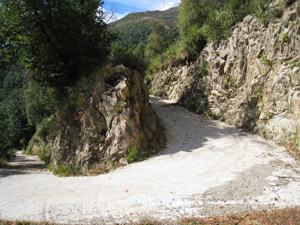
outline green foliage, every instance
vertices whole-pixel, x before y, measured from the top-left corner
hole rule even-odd
[[[60,166],[56,167],[58,168],[53,169],[53,173],[56,175],[58,175],[64,177],[72,175],[79,175],[78,171],[74,171],[69,165],[62,165]]]
[[[181,35],[184,35],[188,33],[191,27],[195,27],[200,28],[205,21],[208,15],[208,7],[206,6],[210,5],[210,1],[208,0],[196,1],[198,0],[182,0],[178,10],[180,10],[178,18],[178,24],[180,31]]]
[[[233,87],[234,83],[235,83],[235,79],[229,75],[224,75],[223,77],[223,81],[225,88],[228,88],[226,89]]]
[[[206,40],[205,40],[201,30],[195,25],[193,26],[191,26],[187,32],[185,34],[181,36],[181,43],[183,51],[187,52],[191,58],[191,59],[195,59],[204,47],[206,44]]]
[[[145,56],[148,58],[154,58],[158,55],[161,55],[166,49],[168,45],[168,38],[167,34],[166,29],[163,24],[156,22],[154,23],[152,23],[151,28],[152,32],[151,33],[148,37],[146,46],[145,47]]]
[[[136,160],[137,158],[137,147],[134,145],[130,148],[129,153],[127,157],[127,160],[130,162],[132,162]]]
[[[196,57],[203,48],[206,42],[218,42],[228,37],[231,33],[231,27],[237,22],[242,20],[247,14],[254,14],[264,24],[268,22],[269,14],[265,11],[269,2],[268,0],[214,0],[210,1],[206,0],[199,1],[195,0],[182,0],[180,7],[180,11],[178,20],[178,24],[180,31],[180,41],[183,43],[184,51],[190,55]],[[281,11],[279,10],[273,12],[276,17],[280,16]]]
[[[272,119],[273,118],[275,114],[271,112],[265,112],[265,117],[266,115],[267,119]]]
[[[4,166],[7,162],[7,159],[5,158],[0,157],[0,167]]]
[[[146,62],[144,58],[144,46],[141,42],[136,48],[132,48],[128,49],[117,44],[114,44],[111,49],[110,60],[113,65],[113,66],[122,65],[123,65],[130,68],[135,69],[143,73],[145,71],[146,67]]]
[[[158,11],[154,11],[135,13],[130,14],[123,18],[109,25],[111,28],[118,33],[118,40],[115,42],[123,47],[130,48],[134,45],[136,46],[141,43],[146,44],[148,37],[152,31],[152,24],[158,22],[163,24],[166,29],[168,40],[172,41],[178,34],[176,24],[178,13],[178,8],[172,8],[164,12]]]
[[[1,86],[0,87],[0,130],[1,128],[0,137],[0,158],[9,158],[10,154],[9,153],[10,149],[19,149],[24,148],[34,132],[34,126],[30,123],[26,109],[26,95],[25,93],[28,86],[27,75],[28,71],[19,63],[9,67],[9,68],[6,72]]]
[[[55,136],[57,131],[57,126],[54,115],[49,118],[44,118],[41,123],[37,124],[36,135],[40,138],[46,143],[48,140],[52,140]]]
[[[26,112],[28,121],[31,126],[36,126],[37,124],[42,122],[43,118],[48,117],[55,112],[55,108],[57,103],[55,99],[54,93],[54,89],[42,87],[37,84],[34,82],[29,82],[27,88],[24,93],[25,102],[26,106]]]
[[[266,57],[263,53],[261,56],[261,60],[262,59],[264,65],[266,65],[271,66],[272,64],[271,60],[268,59],[267,56]]]
[[[259,87],[255,87],[254,92],[254,93],[257,97],[257,99],[260,103],[262,100],[262,96],[263,98],[261,91]]]
[[[200,77],[203,77],[207,75],[208,73],[208,62],[206,60],[202,60],[199,66],[199,73]]]
[[[49,166],[50,164],[50,156],[46,154],[42,151],[38,152],[38,157],[44,162],[46,166]]]
[[[253,0],[253,2],[252,6],[255,7],[254,14],[257,17],[261,24],[266,25],[268,24],[270,16],[269,12],[267,11],[267,7],[269,3],[269,0]]]
[[[284,0],[285,4],[288,6],[294,3],[296,0]]]
[[[78,81],[82,82],[84,77],[90,77],[94,68],[104,63],[109,52],[110,43],[116,36],[108,31],[103,19],[102,1],[95,0],[75,1],[63,0],[58,1],[54,0],[43,1],[39,0],[22,0],[18,1],[2,0],[0,7],[0,42],[1,46],[0,53],[0,129],[4,131],[0,133],[0,157],[6,157],[9,149],[14,148],[24,148],[37,128],[42,144],[42,153],[48,152],[47,140],[55,135],[52,128],[53,123],[45,119],[57,113],[58,115],[69,114],[72,109],[84,107],[85,101],[72,93],[73,88]],[[66,105],[67,100],[73,101]],[[28,150],[33,146],[32,141]]]
[[[286,43],[288,43],[290,40],[288,34],[289,33],[281,33],[279,39],[281,43],[281,44]]]
[[[187,108],[192,111],[195,111],[197,107],[196,101],[195,100],[192,96],[188,96],[187,101]]]
[[[146,43],[148,37],[151,33],[151,31],[149,25],[149,21],[145,20],[141,20],[143,21],[134,22],[126,24],[123,26],[117,29],[118,39],[116,42],[116,44],[129,48],[133,45],[137,45],[140,43]]]
[[[162,61],[162,59],[160,55],[156,55],[156,56],[151,58],[149,61],[148,67],[147,69],[147,73],[149,74],[154,73],[160,70],[160,68],[161,70],[163,66]]]
[[[16,149],[10,149],[6,151],[5,154],[0,154],[0,167],[5,165],[7,161],[8,160],[12,158],[15,154],[16,153]]]
[[[283,14],[284,10],[283,12],[283,9],[279,8],[276,8],[270,11],[270,15],[274,18],[281,18]]]
[[[118,113],[122,112],[123,109],[122,102],[118,101],[113,107],[113,111],[116,113]]]
[[[5,40],[11,45],[17,45],[19,48],[18,52],[21,57],[23,62],[32,70],[32,78],[44,87],[53,87],[61,90],[68,86],[72,85],[82,76],[88,76],[96,66],[103,64],[106,56],[109,52],[109,43],[113,40],[114,36],[106,29],[106,25],[103,21],[102,3],[97,0],[74,1],[62,0],[58,1],[54,0],[45,1],[35,0],[23,0],[17,1],[3,0],[1,7],[7,18],[5,26],[12,34]]]

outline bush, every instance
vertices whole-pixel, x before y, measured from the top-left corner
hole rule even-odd
[[[276,9],[273,9],[270,13],[273,18],[281,18],[283,14],[283,9],[279,8],[274,8]]]
[[[23,63],[32,70],[31,77],[35,80],[42,86],[55,88],[63,91],[66,87],[73,86],[81,76],[90,76],[94,68],[104,63],[109,53],[110,43],[115,39],[115,35],[108,30],[104,20],[104,13],[102,9],[103,1],[94,0],[76,1],[62,0],[58,1],[54,0],[43,1],[37,0],[33,0],[27,1],[23,0],[17,1],[4,0],[0,2],[3,13],[0,15],[4,17],[7,39],[3,43],[9,43],[8,49],[12,45],[19,46],[19,53],[22,57]]]
[[[113,65],[113,66],[122,65],[139,71],[143,74],[146,69],[146,63],[144,59],[143,50],[142,51],[138,51],[138,47],[135,49],[128,49],[119,45],[115,44],[114,44],[111,49],[110,60]]]
[[[40,139],[46,143],[49,141],[47,140],[51,140],[55,137],[57,129],[57,125],[54,116],[52,116],[48,118],[44,118],[42,122],[41,123],[37,125],[37,129],[36,136],[40,138]]]
[[[132,162],[137,159],[137,149],[135,145],[133,145],[130,149],[129,153],[127,157],[128,161],[131,162]]]
[[[148,64],[147,71],[145,72],[152,74],[150,73],[155,73],[162,69],[163,66],[162,61],[162,57],[159,55],[156,56],[150,59]]]
[[[66,165],[62,165],[60,166],[56,167],[58,168],[53,169],[53,173],[56,175],[63,176],[69,176],[74,174],[74,172],[71,168],[70,166]]]
[[[4,153],[5,154],[1,154],[1,151],[0,154],[0,167],[5,165],[7,161],[8,160],[12,158],[16,153],[16,149],[9,149],[9,150]]]
[[[201,30],[199,30],[197,26],[191,26],[188,31],[184,35],[182,38],[182,40],[183,50],[188,53],[188,54],[192,59],[196,59],[196,58],[201,51],[204,47],[206,45],[206,41]]]

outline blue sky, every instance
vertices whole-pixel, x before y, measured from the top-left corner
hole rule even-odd
[[[104,0],[104,7],[107,12],[114,12],[114,16],[113,20],[119,19],[125,16],[130,13],[134,12],[149,11],[156,10],[160,10],[162,11],[172,7],[180,5],[179,4],[180,0],[167,0],[163,1],[159,0],[138,0],[140,1],[134,0]]]

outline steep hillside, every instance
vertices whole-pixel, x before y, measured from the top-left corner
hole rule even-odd
[[[166,26],[171,27],[175,25],[178,17],[179,11],[178,7],[174,7],[164,11],[157,11],[159,10],[154,11],[140,12],[136,13],[132,13],[119,20],[116,21],[111,24],[112,27],[117,29],[122,27],[130,23],[143,20],[158,20],[164,23]]]
[[[111,28],[119,33],[119,40],[116,42],[122,45],[127,47],[134,44],[139,44],[140,42],[145,43],[147,39],[151,32],[151,25],[154,21],[162,23],[168,31],[168,36],[173,37],[177,36],[177,28],[176,23],[179,12],[178,7],[174,7],[169,9],[165,11],[150,11],[146,12],[132,13],[121,19],[110,24]]]
[[[283,144],[291,143],[295,146],[299,143],[300,99],[299,87],[300,83],[300,60],[299,56],[300,48],[300,2],[295,0],[292,5],[284,9],[282,18],[274,19],[267,25],[263,25],[254,17],[249,15],[240,23],[235,26],[231,37],[222,44],[210,44],[202,52],[198,60],[187,65],[171,67],[156,74],[152,83],[152,93],[159,95],[185,105],[190,109],[200,113],[204,113],[238,127],[246,128],[265,137]],[[272,2],[271,8],[278,4],[276,0]]]

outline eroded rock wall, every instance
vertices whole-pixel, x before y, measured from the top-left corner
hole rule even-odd
[[[284,143],[298,135],[300,120],[300,4],[298,0],[283,12],[282,18],[271,21],[266,28],[257,19],[250,15],[244,18],[242,22],[236,25],[231,36],[225,43],[208,45],[201,54],[197,61],[182,67],[171,67],[156,74],[152,83],[152,89],[153,93],[185,105],[192,110],[202,113],[206,113],[216,118],[238,127],[244,127],[267,138],[272,139],[280,143]]]
[[[97,81],[90,89],[90,94],[87,99],[83,97],[80,104],[76,107],[72,113],[68,113],[68,118],[52,118],[56,131],[52,138],[48,135],[45,142],[38,141],[34,146],[36,153],[40,151],[48,160],[54,171],[62,168],[72,174],[92,174],[105,172],[121,165],[125,165],[132,161],[140,159],[158,151],[163,141],[162,129],[149,101],[148,91],[142,75],[120,65],[101,81]],[[46,148],[40,145],[47,144]]]

